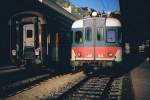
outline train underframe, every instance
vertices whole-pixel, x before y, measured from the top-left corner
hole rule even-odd
[[[87,70],[91,72],[92,71],[98,70],[106,68],[111,68],[117,65],[118,64],[120,64],[120,62],[113,61],[109,60],[102,60],[98,61],[96,59],[95,61],[91,60],[84,60],[80,61],[82,60],[78,60],[76,61],[71,61],[71,65],[73,68],[73,70],[80,70],[80,69],[84,70],[88,71]]]

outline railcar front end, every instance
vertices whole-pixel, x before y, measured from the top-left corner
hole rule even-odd
[[[72,51],[71,59],[71,63],[74,68],[78,66],[82,67],[85,66],[94,66],[94,68],[97,67],[104,67],[111,66],[115,63],[118,63],[122,61],[122,49],[120,43],[121,45],[121,32],[120,27],[121,29],[121,25],[120,21],[114,18],[111,18],[96,17],[92,18],[89,18],[81,20],[79,20],[73,23],[72,27],[73,33],[73,42],[71,51]]]

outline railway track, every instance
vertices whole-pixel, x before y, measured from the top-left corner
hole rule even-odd
[[[110,87],[108,94],[108,100],[122,100],[122,96],[123,86],[122,88],[123,84],[123,79],[121,76],[120,78],[114,79]]]
[[[46,82],[46,81],[51,79],[55,81],[62,77],[66,75],[66,76],[69,75],[73,75],[77,73],[79,73],[81,72],[78,72],[74,73],[67,73],[52,75],[50,73],[40,74],[36,76],[21,80],[17,81],[15,81],[12,83],[5,84],[3,87],[0,87],[0,92],[1,90],[0,95],[0,99],[3,98],[11,97],[21,93],[25,91],[27,91],[37,86],[39,86],[43,84],[43,82],[45,82],[44,85]],[[73,84],[78,83],[78,81],[74,82],[70,81],[72,82],[69,83],[73,82],[71,83]],[[67,85],[65,86],[69,88]],[[78,77],[77,79],[79,80]],[[24,98],[26,98],[25,96]]]
[[[72,88],[68,91],[63,94],[57,98],[55,99],[60,100],[121,100],[122,90],[122,78],[118,78],[116,79],[109,77],[91,76],[93,77],[89,77],[78,84]]]
[[[70,86],[69,84],[61,91],[52,96],[44,97],[44,100],[58,99],[59,100],[96,100],[121,100],[122,94],[122,78],[112,78],[109,76],[105,76],[91,75],[89,76],[84,78],[80,81],[76,81],[72,83],[72,81],[70,82]],[[20,81],[15,82],[11,84],[6,85],[0,88],[1,94],[0,92],[0,97],[5,97],[12,96],[19,93],[27,90],[37,85],[40,85],[40,81],[41,82],[50,78],[51,76],[48,74],[44,74],[35,77]],[[71,84],[75,84],[73,85],[71,87]]]
[[[75,73],[71,73],[63,75],[56,76],[44,81],[39,83],[40,84],[34,85],[30,88],[32,89],[27,89],[26,91],[22,91],[22,92],[15,95],[11,96],[6,99],[11,100],[44,100],[48,97],[50,96],[52,97],[61,95],[61,93],[63,93],[71,88],[71,87],[76,85],[77,84],[87,76],[82,72],[77,72]]]
[[[26,79],[19,81],[14,82],[10,84],[7,84],[1,87],[0,88],[1,94],[0,92],[0,97],[6,97],[11,96],[26,90],[32,87],[32,86],[36,86],[35,85],[40,83],[40,82],[48,79],[49,77],[50,79],[50,75],[48,74],[42,74],[44,75],[40,75]]]
[[[35,73],[33,70],[32,72],[28,70],[25,70],[19,71],[15,73],[6,73],[5,75],[1,76],[0,85],[1,85],[0,88],[0,98],[3,98],[15,95],[19,93],[27,90],[35,86],[40,84],[40,83],[49,79],[56,76],[59,76],[64,75],[62,73],[58,74],[53,73],[47,69],[43,69],[38,71]],[[68,73],[63,73],[66,74]],[[8,70],[9,72],[9,69]]]

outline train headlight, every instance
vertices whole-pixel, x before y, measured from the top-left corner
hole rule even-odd
[[[81,57],[81,53],[79,51],[77,54],[77,57]]]
[[[16,56],[16,50],[14,48],[12,51],[12,55],[15,56]]]
[[[98,14],[98,13],[94,11],[93,13],[92,11],[92,17],[96,17]]]
[[[112,52],[108,52],[107,54],[110,58],[111,57],[113,56]]]

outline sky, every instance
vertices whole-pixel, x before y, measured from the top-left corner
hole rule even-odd
[[[71,3],[78,7],[86,7],[93,8],[98,11],[113,11],[120,10],[119,4],[119,0],[70,0]]]

